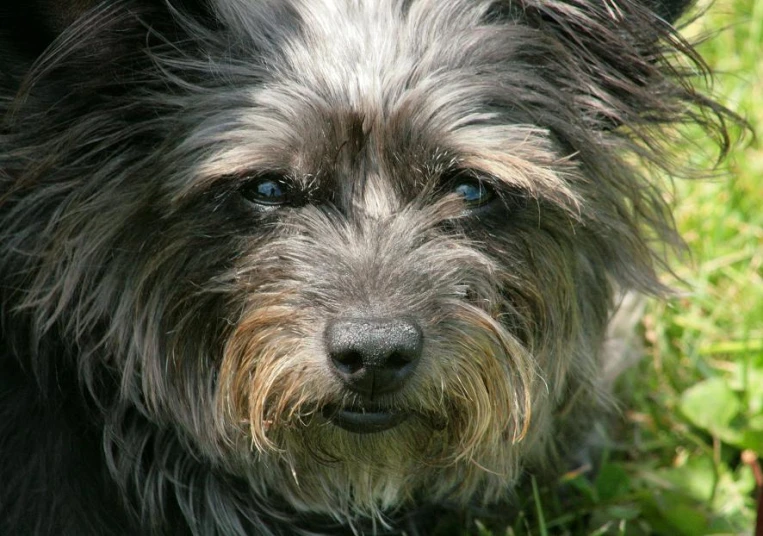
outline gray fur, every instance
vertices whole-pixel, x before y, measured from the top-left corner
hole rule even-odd
[[[210,4],[129,1],[66,4],[66,20],[78,5],[84,9],[38,56],[13,47],[13,32],[0,33],[7,47],[0,96],[0,329],[0,532],[11,534],[276,534],[395,530],[392,516],[431,504],[491,504],[508,500],[522,472],[554,473],[606,407],[615,364],[603,352],[610,315],[624,291],[658,295],[666,290],[655,275],[665,249],[678,244],[657,176],[681,167],[671,152],[675,123],[697,122],[727,146],[724,121],[736,118],[693,87],[702,62],[662,16],[672,18],[677,6],[666,2],[656,13],[635,1],[475,0],[212,0]],[[374,401],[414,416],[385,433],[358,435],[332,425],[320,412],[327,404],[361,404],[330,371],[322,336],[330,319],[361,316],[414,318],[424,334],[424,354],[412,380],[399,392]],[[288,181],[293,201],[273,210],[246,199],[246,187],[270,172]],[[478,178],[498,195],[494,203],[471,209],[449,190],[461,177]]]

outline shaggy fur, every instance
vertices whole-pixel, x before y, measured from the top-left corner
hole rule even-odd
[[[661,293],[654,269],[675,238],[658,176],[675,169],[670,153],[678,124],[698,123],[725,148],[724,110],[694,90],[701,61],[670,25],[684,8],[680,0],[263,0],[58,2],[39,0],[26,9],[4,8],[0,58],[0,533],[47,535],[227,535],[396,530],[393,517],[436,505],[464,508],[507,500],[523,472],[552,474],[581,441],[605,407],[614,364],[602,349],[613,310],[624,292]],[[380,321],[392,339],[411,336],[416,355],[396,365],[394,389],[372,374],[370,391],[357,390],[332,346],[372,332]],[[360,433],[341,421],[368,412],[401,420],[375,433]]]

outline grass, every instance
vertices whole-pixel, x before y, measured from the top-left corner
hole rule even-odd
[[[639,366],[623,375],[618,394],[625,409],[616,442],[593,480],[567,475],[563,485],[533,486],[512,526],[492,532],[480,527],[480,536],[569,535],[650,535],[681,536],[753,534],[755,481],[751,464],[763,457],[763,139],[750,140],[746,144],[736,147],[730,159],[720,165],[718,178],[710,181],[684,181],[677,184],[676,221],[691,250],[691,259],[680,264],[677,273],[685,282],[685,294],[665,303],[652,303],[642,322],[647,354]],[[696,36],[726,28],[705,41],[699,50],[718,74],[714,89],[721,101],[744,116],[763,138],[763,0],[717,0],[705,16],[686,30]],[[463,530],[472,534],[474,526]]]

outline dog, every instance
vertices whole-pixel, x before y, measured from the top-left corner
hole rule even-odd
[[[726,150],[731,113],[701,92],[702,60],[673,26],[689,7],[684,0],[41,0],[3,10],[0,67],[0,533],[39,535],[235,535],[427,533],[427,524],[403,523],[428,508],[463,509],[509,503],[523,475],[554,475],[585,447],[591,431],[611,406],[610,385],[623,360],[609,336],[616,307],[624,295],[661,295],[665,253],[681,243],[671,221],[664,180],[683,169],[675,149],[683,124],[697,124]]]

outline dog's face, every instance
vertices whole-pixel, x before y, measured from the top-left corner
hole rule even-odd
[[[669,236],[663,202],[636,167],[634,155],[661,166],[660,129],[675,120],[681,103],[703,104],[689,89],[669,79],[662,50],[673,29],[656,14],[634,3],[449,0],[253,2],[220,0],[200,10],[100,8],[62,36],[61,47],[33,78],[17,117],[58,104],[14,137],[16,152],[4,162],[9,174],[21,175],[11,214],[37,223],[20,233],[17,223],[4,233],[4,248],[33,252],[5,263],[26,270],[24,302],[41,332],[62,334],[77,350],[82,379],[108,409],[106,423],[115,442],[113,469],[124,478],[157,426],[204,461],[247,481],[263,501],[275,494],[295,509],[347,518],[415,500],[491,500],[504,494],[524,464],[550,465],[564,444],[586,430],[588,413],[598,411],[603,364],[600,351],[612,305],[620,289],[658,290],[649,240]],[[49,155],[37,165],[24,165],[34,152]]]
[[[538,32],[473,2],[448,4],[338,3],[332,1],[296,7],[286,28],[258,54],[234,54],[257,79],[218,86],[207,95],[195,91],[178,107],[193,120],[179,136],[183,141],[158,167],[172,172],[170,180],[159,181],[164,228],[141,264],[173,285],[149,292],[177,296],[160,304],[169,336],[156,339],[173,353],[178,370],[151,375],[151,392],[166,394],[171,416],[196,440],[198,423],[215,434],[200,443],[208,455],[267,490],[277,490],[301,510],[343,513],[393,506],[427,488],[432,500],[471,498],[478,490],[491,498],[506,490],[526,449],[547,455],[548,433],[564,434],[551,424],[552,413],[579,389],[596,390],[598,352],[612,299],[611,273],[622,255],[641,273],[646,260],[622,247],[622,234],[610,238],[609,220],[615,219],[629,241],[640,240],[624,199],[609,192],[611,177],[587,175],[574,149],[580,143],[542,123],[541,114],[571,115],[564,90],[534,67],[552,52]],[[263,26],[259,14],[244,10],[238,33]],[[613,156],[603,155],[596,164],[614,166]],[[141,350],[142,360],[160,352]]]

